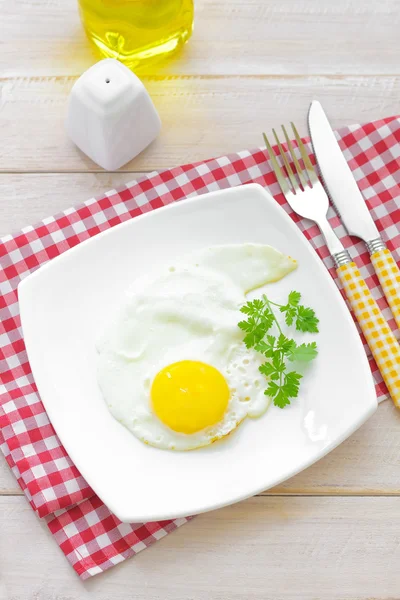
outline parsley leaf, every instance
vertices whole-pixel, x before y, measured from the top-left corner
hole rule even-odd
[[[300,381],[302,375],[295,372],[288,372],[285,376],[283,388],[288,397],[296,397],[298,396]]]
[[[318,352],[316,342],[312,342],[307,344],[305,343],[298,345],[292,348],[288,359],[293,362],[294,361],[309,362],[317,356]]]
[[[301,293],[292,290],[289,295],[287,304],[278,306],[281,313],[285,313],[285,321],[288,326],[291,326],[295,322],[296,330],[304,332],[318,332],[318,323],[319,321],[315,314],[314,310],[299,304],[301,297]]]
[[[269,381],[268,386],[264,393],[272,398],[275,405],[281,408],[283,408],[290,403],[290,399],[298,396],[300,381],[302,375],[295,372],[289,372],[284,375],[283,380],[278,383],[274,381]]]
[[[296,329],[300,331],[307,332],[318,332],[318,320],[313,309],[299,305],[296,318]]]
[[[269,362],[265,362],[259,367],[259,371],[267,377],[269,377],[275,373],[275,368],[273,364]]]
[[[295,340],[287,338],[283,333],[281,333],[277,341],[277,350],[280,350],[283,354],[287,356],[291,355],[296,346]]]
[[[247,348],[252,348],[262,340],[268,331],[274,324],[274,316],[266,303],[262,300],[257,299],[248,302],[240,309],[242,313],[248,315],[247,321],[242,321],[238,324],[239,328],[246,332],[246,335],[243,340]]]
[[[237,325],[245,334],[243,341],[248,348],[253,348],[264,356],[266,360],[259,368],[260,373],[267,377],[268,383],[264,393],[271,398],[276,406],[283,408],[298,396],[302,375],[294,371],[287,372],[286,361],[295,362],[311,362],[318,354],[316,342],[298,344],[292,339],[285,335],[274,313],[273,306],[278,308],[284,315],[285,322],[288,327],[295,326],[296,330],[304,332],[318,333],[318,321],[313,309],[300,305],[301,295],[298,291],[291,291],[286,304],[281,305],[271,301],[265,295],[260,299],[249,301],[241,308],[241,312],[248,317]],[[275,335],[268,333],[274,326],[279,333]]]
[[[299,292],[295,291],[291,291],[288,298],[288,305],[295,307],[299,304],[301,298],[301,294]]]

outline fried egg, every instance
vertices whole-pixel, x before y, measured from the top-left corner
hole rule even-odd
[[[142,442],[159,448],[182,451],[202,447],[228,435],[247,417],[256,418],[266,412],[270,399],[265,396],[259,369],[263,357],[243,345],[243,332],[236,326],[242,317],[240,307],[246,302],[246,293],[267,283],[277,281],[296,268],[296,261],[267,245],[242,244],[210,247],[168,266],[158,277],[137,282],[128,290],[126,301],[97,342],[97,368],[99,384],[110,413]]]

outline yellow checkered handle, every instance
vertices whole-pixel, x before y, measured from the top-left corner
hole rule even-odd
[[[400,347],[398,343],[365,282],[362,278],[359,270],[354,262],[350,262],[337,268],[337,272],[349,302],[365,337],[395,405],[400,408]]]
[[[374,267],[380,283],[395,319],[397,325],[400,329],[400,271],[389,249],[385,248],[371,254],[371,260]]]

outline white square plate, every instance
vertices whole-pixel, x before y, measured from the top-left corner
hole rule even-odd
[[[193,198],[151,212],[108,230],[66,252],[26,278],[18,287],[23,333],[33,374],[48,415],[68,453],[86,480],[108,507],[123,521],[147,521],[186,516],[226,505],[253,495],[290,477],[322,457],[356,430],[376,409],[377,403],[369,366],[359,337],[347,307],[333,281],[309,243],[284,211],[262,187],[252,184]],[[125,290],[136,277],[158,271],[165,264],[184,254],[210,245],[246,242],[269,244],[298,260],[299,268],[279,282],[268,286],[269,296],[280,301],[293,289],[301,291],[304,303],[314,308],[320,320],[319,355],[301,385],[299,398],[283,410],[272,406],[263,417],[255,420],[248,419],[226,440],[208,447],[189,452],[170,452],[149,447],[140,442],[109,414],[97,384],[95,366],[95,341],[109,315],[121,302]]]

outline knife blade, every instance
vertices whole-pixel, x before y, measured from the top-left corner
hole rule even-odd
[[[400,329],[400,271],[390,251],[382,239],[344,156],[341,150],[321,104],[317,101],[312,101],[309,111],[308,121],[312,144],[320,171],[329,195],[348,233],[363,239],[371,256],[371,260],[386,298],[394,316],[397,325]]]
[[[322,176],[331,199],[337,210],[348,233],[369,242],[380,237],[378,230],[369,212],[368,208],[338,143],[321,104],[317,101],[312,101],[308,116],[309,127],[312,144]]]

